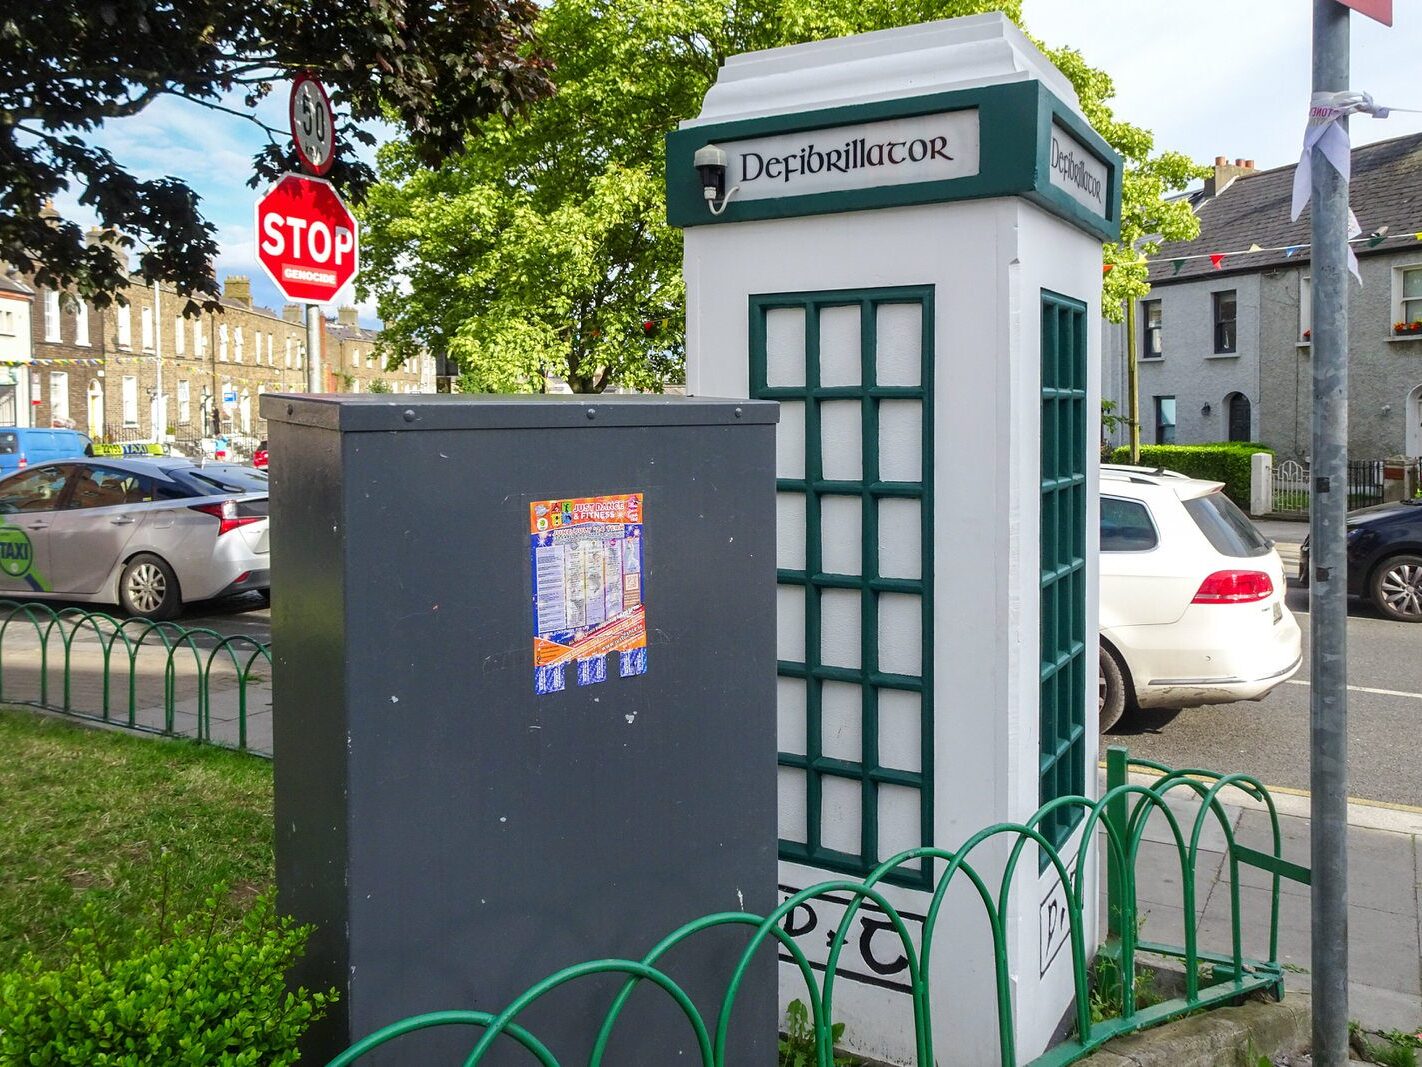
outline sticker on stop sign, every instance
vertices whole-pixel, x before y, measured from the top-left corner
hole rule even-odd
[[[256,222],[259,262],[286,299],[293,302],[329,302],[358,271],[358,224],[328,181],[323,179],[289,174],[284,177],[256,203]]]

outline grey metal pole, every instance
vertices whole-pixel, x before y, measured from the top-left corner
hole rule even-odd
[[[1345,526],[1347,506],[1348,376],[1348,184],[1316,147],[1312,152],[1312,232],[1313,342],[1312,477],[1310,532],[1311,736],[1311,893],[1313,1061],[1317,1067],[1344,1067],[1349,1059],[1348,1002],[1346,586]],[[1335,92],[1349,88],[1349,9],[1337,0],[1313,0],[1313,90]]]
[[[320,358],[321,334],[320,312],[317,304],[306,304],[305,309],[307,385],[307,393],[322,393]]]

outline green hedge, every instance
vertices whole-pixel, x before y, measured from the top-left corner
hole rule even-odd
[[[0,1064],[45,1067],[139,1067],[150,1064],[189,1067],[285,1067],[298,1061],[298,1041],[309,1024],[323,1016],[337,993],[288,988],[284,975],[302,953],[310,929],[277,914],[270,893],[258,898],[236,928],[219,934],[219,897],[206,901],[207,915],[190,915],[169,927],[161,905],[155,922],[124,944],[110,938],[101,909],[89,907],[86,925],[72,931],[67,958],[54,967],[28,954],[15,970],[0,974]]]
[[[1140,451],[1140,466],[1160,467],[1195,478],[1224,482],[1226,495],[1247,511],[1250,501],[1251,479],[1251,456],[1258,451],[1273,454],[1273,449],[1265,445],[1249,442],[1223,442],[1197,445],[1142,445]],[[1109,462],[1119,464],[1130,463],[1128,446],[1114,449]]]

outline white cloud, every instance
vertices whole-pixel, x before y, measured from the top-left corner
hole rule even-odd
[[[1253,158],[1261,169],[1297,161],[1310,95],[1311,14],[1308,5],[1294,0],[1200,0],[1187,7],[1130,0],[1024,0],[1024,18],[1032,33],[1050,46],[1070,45],[1113,77],[1117,92],[1113,106],[1116,116],[1155,131],[1157,147],[1183,151],[1202,163],[1219,156]],[[1422,89],[1417,88],[1415,52],[1422,13],[1416,5],[1399,5],[1392,30],[1357,15],[1351,21],[1353,88],[1367,90],[1383,105],[1422,108]],[[1361,117],[1351,121],[1353,144],[1363,144],[1422,131],[1422,115],[1398,114],[1384,121]]]

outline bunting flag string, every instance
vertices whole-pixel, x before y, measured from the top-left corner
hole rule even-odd
[[[1221,270],[1230,257],[1256,254],[1283,253],[1285,258],[1291,258],[1311,248],[1309,243],[1264,247],[1255,242],[1246,248],[1224,251],[1197,253],[1173,256],[1167,260],[1172,268],[1172,276],[1178,275],[1185,265],[1191,261],[1209,259],[1214,270]],[[1350,238],[1349,245],[1365,243],[1367,248],[1374,249],[1389,241],[1422,241],[1422,230],[1394,234],[1390,232],[1390,226],[1384,225],[1366,235],[1358,235]]]

